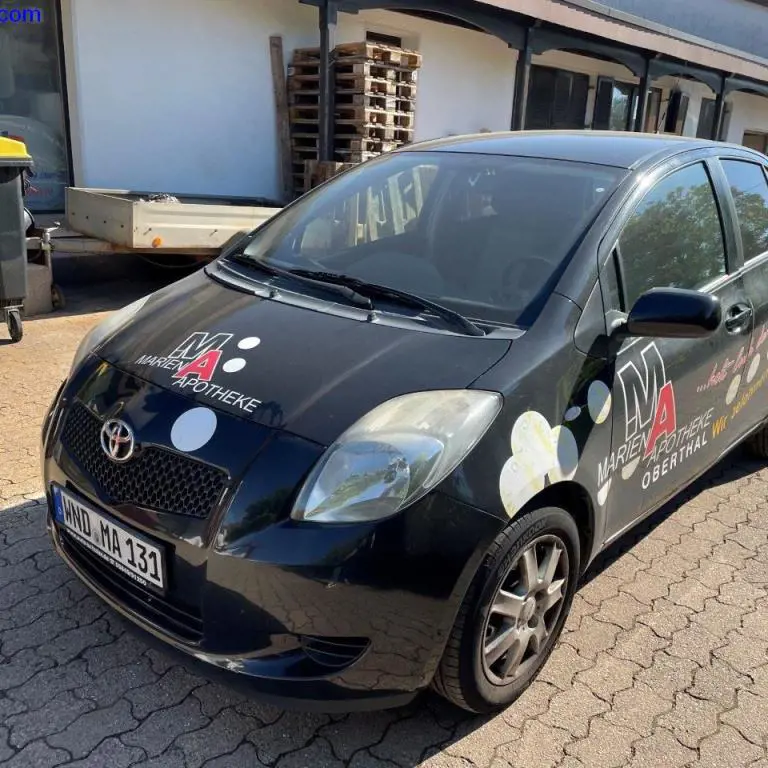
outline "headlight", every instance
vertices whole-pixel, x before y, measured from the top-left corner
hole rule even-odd
[[[77,349],[70,370],[70,376],[86,357],[90,353],[129,322],[142,308],[151,296],[149,294],[113,313],[93,328],[83,339]]]
[[[421,497],[447,477],[475,446],[499,413],[503,401],[498,393],[469,390],[443,390],[404,395],[386,402],[371,411],[351,427],[327,450],[302,487],[291,515],[296,520],[338,523],[376,520],[392,515]]]

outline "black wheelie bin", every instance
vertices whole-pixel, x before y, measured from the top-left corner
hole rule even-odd
[[[4,316],[12,342],[17,342],[22,338],[23,332],[21,312],[27,291],[27,269],[26,238],[23,208],[24,188],[23,177],[24,171],[33,165],[24,143],[0,136],[0,318]]]

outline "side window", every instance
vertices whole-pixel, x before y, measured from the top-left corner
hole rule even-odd
[[[634,212],[620,236],[617,248],[625,301],[625,309],[629,309],[641,294],[654,287],[674,287],[698,289],[726,272],[726,260],[723,234],[719,212],[708,172],[701,162],[676,171],[661,180],[647,193]]]
[[[768,184],[762,167],[754,163],[735,160],[722,160],[722,165],[730,187],[737,212],[744,253],[744,260],[747,261],[768,251]]]
[[[329,251],[348,248],[404,234],[416,225],[436,175],[437,166],[425,164],[387,177],[339,202],[334,209],[326,211],[308,224],[301,241],[300,251],[303,255],[318,258]]]

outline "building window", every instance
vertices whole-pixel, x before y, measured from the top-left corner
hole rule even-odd
[[[532,65],[531,72],[525,124],[525,129],[584,129],[587,100],[590,78],[586,75],[548,67]]]
[[[592,127],[598,130],[633,131],[637,116],[640,96],[639,86],[635,84],[620,82],[609,77],[598,77],[596,99]],[[644,132],[654,133],[658,131],[662,92],[660,88],[651,88],[648,95]]]
[[[768,153],[768,134],[751,131],[745,131],[743,135],[742,145],[760,152],[764,154]]]
[[[34,161],[32,185],[26,199],[26,206],[36,212],[63,212],[65,187],[71,184],[62,69],[62,59],[59,42],[58,5],[55,0],[35,0],[34,7],[40,11],[39,16],[24,23],[0,25],[0,135],[24,141]],[[30,3],[17,0],[0,0],[0,5],[7,9],[28,8]]]
[[[366,41],[372,43],[377,43],[383,45],[399,48],[403,48],[403,42],[401,37],[376,32],[368,31],[366,34]]]

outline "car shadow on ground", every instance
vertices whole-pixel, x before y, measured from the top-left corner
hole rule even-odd
[[[353,757],[363,750],[374,759],[371,764],[416,766],[487,725],[493,718],[469,714],[449,704],[433,693],[426,692],[406,707],[380,712],[340,715],[287,713],[275,708],[249,701],[241,692],[199,676],[199,668],[191,673],[197,675],[201,686],[218,691],[216,695],[230,702],[244,718],[253,718],[252,744],[260,743],[258,730],[280,722],[286,735],[299,730],[318,734],[334,744],[334,754],[348,765],[357,764]],[[0,511],[0,573],[16,568],[24,569],[26,559],[34,558],[38,571],[45,569],[48,580],[61,581],[60,585],[48,584],[47,591],[61,596],[61,605],[48,603],[48,611],[66,616],[78,612],[78,605],[89,604],[88,619],[94,625],[100,622],[113,637],[115,656],[124,653],[127,643],[119,638],[124,634],[135,635],[134,653],[151,661],[153,668],[170,669],[177,664],[177,657],[158,652],[156,643],[145,643],[143,635],[130,631],[126,622],[85,590],[52,551],[44,526],[45,508],[42,499]],[[695,483],[603,552],[589,568],[580,586],[588,584],[668,519],[685,503],[703,491],[752,474],[764,466],[761,462],[751,460],[738,448]],[[524,697],[500,715],[507,724],[525,719],[526,702]],[[6,630],[0,630],[0,646],[6,651],[4,635],[15,630],[6,623]],[[113,665],[119,668],[131,659],[115,658]],[[49,641],[40,642],[38,653],[44,656]],[[181,690],[178,699],[189,699],[193,692]],[[109,654],[107,645],[98,649],[101,654]],[[8,586],[0,583],[0,594]],[[8,695],[8,690],[0,692],[0,698]],[[18,607],[23,611],[24,601]]]

